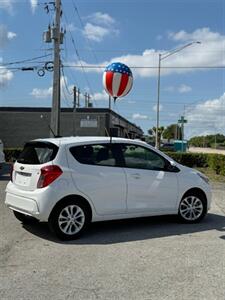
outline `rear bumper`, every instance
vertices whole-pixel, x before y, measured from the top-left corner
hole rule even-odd
[[[34,199],[22,197],[11,193],[7,192],[5,202],[6,206],[13,210],[15,210],[27,215],[29,215],[38,218],[39,214],[39,209],[37,203]]]
[[[5,203],[8,208],[33,217],[41,221],[47,221],[50,211],[49,213],[50,208],[44,203],[48,203],[46,196],[48,196],[48,191],[46,194],[46,189],[42,189],[35,191],[23,191],[19,189],[11,182],[9,182],[6,188],[6,192]]]

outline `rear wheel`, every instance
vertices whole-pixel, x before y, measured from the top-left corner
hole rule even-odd
[[[36,222],[38,222],[38,220],[32,217],[21,213],[16,211],[13,211],[14,215],[18,220],[24,224],[30,224]]]
[[[206,200],[203,194],[193,192],[192,192],[185,194],[180,203],[179,210],[178,214],[181,220],[187,223],[196,223],[203,219],[206,214],[207,209]]]
[[[90,221],[90,212],[86,205],[80,201],[72,200],[67,200],[67,201],[60,203],[54,210],[51,215],[49,219],[49,224],[50,228],[56,235],[56,236],[62,240],[71,240],[75,239],[81,235],[86,228]]]

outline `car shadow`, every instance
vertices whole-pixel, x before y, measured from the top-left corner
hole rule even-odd
[[[63,242],[55,238],[49,230],[47,223],[36,223],[29,225],[23,225],[24,229],[41,238],[50,241],[61,244],[94,245],[103,245],[120,243],[146,240],[151,239],[174,236],[181,236],[181,235],[197,233],[212,230],[217,230],[225,233],[225,216],[209,213],[202,222],[194,224],[190,224],[178,223],[175,216],[168,216],[152,217],[114,221],[100,222],[91,224],[88,229],[80,238],[76,240]],[[225,239],[225,236],[221,236],[222,239]]]
[[[11,168],[12,165],[8,163],[5,163],[0,170],[0,181],[8,181],[10,180],[10,176]]]

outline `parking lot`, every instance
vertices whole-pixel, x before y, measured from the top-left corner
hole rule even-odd
[[[93,224],[83,237],[78,240],[70,242],[60,242],[51,235],[46,224],[39,223],[23,226],[4,205],[4,190],[9,179],[8,172],[3,170],[0,181],[0,299],[142,299],[225,299],[225,187],[219,184],[213,184],[213,204],[210,213],[202,223],[193,225],[180,224],[175,221],[173,217],[159,217]]]

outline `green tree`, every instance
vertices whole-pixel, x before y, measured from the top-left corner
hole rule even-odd
[[[164,128],[163,126],[162,126],[158,128],[158,142],[160,146],[161,143],[161,139],[163,134]],[[154,127],[148,130],[148,134],[151,136],[155,136],[156,134],[156,127]]]
[[[176,124],[172,124],[167,126],[163,133],[163,138],[168,139],[169,142],[172,139],[180,139],[181,137],[181,128]]]
[[[218,145],[219,144],[221,145],[225,143],[225,136],[222,134],[218,134],[214,135],[198,136],[193,137],[189,140],[189,144],[192,146],[197,147],[214,147]]]

